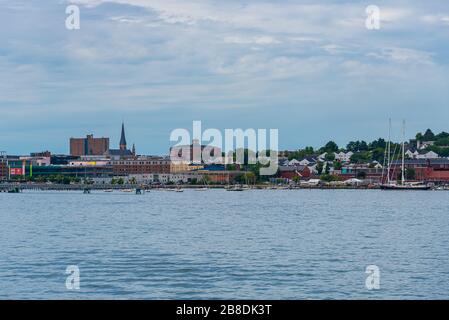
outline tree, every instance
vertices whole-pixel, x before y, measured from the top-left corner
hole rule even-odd
[[[316,168],[318,174],[321,174],[323,171],[324,166],[322,162],[318,162]]]
[[[366,151],[364,152],[360,152],[354,153],[351,157],[351,162],[356,163],[364,163],[369,162],[372,160],[372,156],[370,152]]]
[[[436,139],[435,145],[438,146],[449,146],[449,138],[441,138],[437,140]]]
[[[348,151],[355,152],[368,151],[369,149],[368,144],[364,141],[352,141],[350,142],[349,142],[346,148]]]
[[[435,137],[437,141],[441,139],[445,139],[449,138],[449,133],[442,131],[444,132],[442,132],[435,136]]]
[[[295,159],[302,159],[306,157],[314,154],[315,152],[313,148],[314,147],[307,147],[304,149],[300,149],[296,151],[292,152],[291,151],[288,155],[288,159],[290,160]]]
[[[301,179],[301,178],[298,174],[297,176],[295,176],[291,179],[297,184],[299,184]]]
[[[335,153],[331,152],[327,152],[325,158],[326,161],[334,161],[335,159]]]
[[[245,178],[245,182],[248,184],[252,184],[256,182],[256,175],[252,172],[246,172],[244,176]]]
[[[342,163],[339,161],[334,161],[334,169],[337,170],[341,170],[342,168]]]
[[[384,161],[385,153],[385,149],[380,147],[376,148],[371,151],[372,156],[372,160],[375,160],[381,163]]]
[[[420,133],[417,133],[416,136],[416,140],[419,141],[423,141],[423,135],[420,131]]]
[[[387,144],[385,140],[381,138],[379,138],[379,139],[372,142],[368,145],[369,150],[380,149],[385,149]]]
[[[427,129],[424,135],[423,136],[424,141],[434,141],[435,137],[435,136],[431,129]]]
[[[323,151],[330,153],[331,152],[337,152],[338,150],[339,149],[337,144],[333,141],[329,141],[324,147]]]

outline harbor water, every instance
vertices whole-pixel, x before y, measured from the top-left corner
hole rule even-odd
[[[0,299],[359,299],[441,299],[449,297],[449,191],[417,191],[344,190],[250,190],[242,192],[184,190],[184,192],[154,191],[140,195],[118,191],[110,192],[93,191],[89,195],[81,192],[27,191],[17,194],[0,193]],[[68,265],[79,268],[79,289],[69,290],[66,285]],[[368,288],[366,268],[371,265],[378,267],[379,289]]]

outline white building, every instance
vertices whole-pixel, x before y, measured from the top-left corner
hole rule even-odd
[[[335,153],[335,160],[337,160],[341,162],[350,162],[351,158],[354,154],[354,153],[350,151],[346,153],[344,152]]]
[[[416,151],[407,150],[405,154],[407,156],[412,159],[416,159],[419,155],[419,152],[415,150]]]
[[[436,153],[432,151],[429,151],[429,152],[422,154],[418,154],[420,155],[416,156],[416,159],[435,159],[439,158],[439,155]]]

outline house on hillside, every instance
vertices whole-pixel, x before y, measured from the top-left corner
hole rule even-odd
[[[315,165],[317,163],[317,159],[313,157],[309,157],[311,156],[307,157],[306,157],[299,161],[299,165],[310,166]]]
[[[346,153],[345,152],[341,152],[335,153],[335,160],[337,160],[341,162],[350,162],[351,158],[354,154],[354,153],[350,151]]]
[[[420,153],[420,154],[416,156],[416,159],[436,159],[440,158],[438,154],[437,153],[433,151],[429,151],[429,152]]]

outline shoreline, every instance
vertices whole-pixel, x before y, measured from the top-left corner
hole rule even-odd
[[[204,190],[211,189],[225,189],[236,186],[234,185],[210,185],[206,186],[202,185],[192,185],[188,184],[176,185],[160,185],[156,186],[129,184],[120,185],[100,184],[87,185],[81,184],[70,184],[66,185],[62,184],[45,184],[23,183],[19,184],[15,183],[8,183],[4,184],[0,184],[0,192],[9,192],[12,190],[17,189],[21,191],[26,190],[55,191],[83,191],[87,190],[98,191],[112,190],[116,191],[129,190],[158,190],[181,189],[200,189]],[[331,186],[327,185],[311,186],[282,186],[264,185],[259,185],[245,186],[244,190],[309,190],[313,189],[326,190],[380,190],[380,186]]]

